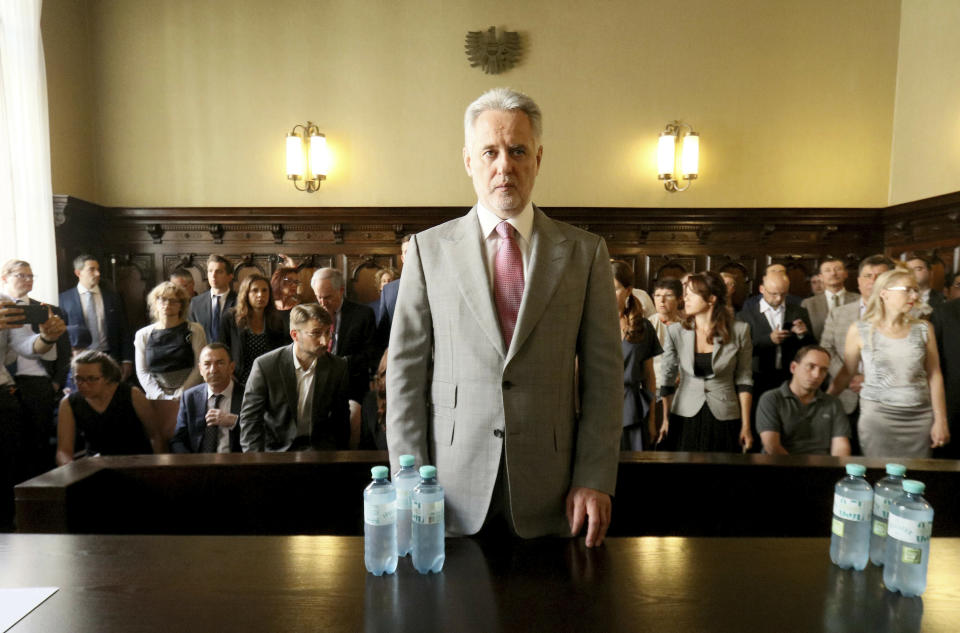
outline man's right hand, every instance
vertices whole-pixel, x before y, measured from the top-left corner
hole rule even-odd
[[[771,340],[774,344],[779,345],[791,335],[790,330],[776,330],[771,332],[770,337]]]
[[[24,326],[24,314],[22,309],[16,306],[16,304],[7,302],[0,305],[0,330],[5,329],[15,329]]]
[[[861,390],[864,377],[861,373],[853,376],[848,387],[852,392],[859,394]]]

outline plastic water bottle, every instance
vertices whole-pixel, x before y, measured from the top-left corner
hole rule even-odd
[[[906,479],[902,483],[904,494],[891,504],[889,514],[886,553],[883,575],[884,584],[890,591],[899,591],[904,597],[913,597],[921,595],[925,589],[934,511],[928,502],[921,496],[925,488],[924,484],[918,481]]]
[[[389,469],[385,466],[375,466],[370,470],[374,481],[366,487],[363,494],[364,502],[364,535],[365,563],[367,571],[377,576],[394,573],[398,564],[396,532],[396,489],[388,479]]]
[[[830,556],[833,563],[844,569],[853,568],[859,571],[865,569],[869,559],[869,554],[873,493],[873,489],[864,478],[866,467],[860,464],[846,464],[847,476],[838,481],[835,487],[831,535]]]
[[[902,494],[902,483],[906,470],[905,466],[899,464],[889,463],[886,467],[887,476],[879,480],[874,487],[873,520],[870,541],[870,561],[875,565],[882,566],[884,563],[888,516],[890,504]]]
[[[416,485],[420,482],[420,476],[414,468],[415,458],[411,455],[400,455],[399,460],[401,468],[393,476],[393,482],[396,488],[397,496],[397,553],[399,557],[405,556],[411,552],[411,494]]]
[[[441,571],[445,558],[445,547],[444,494],[443,488],[437,484],[435,467],[427,465],[420,468],[421,481],[414,489],[412,495],[412,564],[422,574]]]

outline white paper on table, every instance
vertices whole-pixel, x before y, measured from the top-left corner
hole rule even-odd
[[[7,631],[23,618],[57,591],[58,587],[37,587],[33,588],[8,588],[0,589],[0,631]]]

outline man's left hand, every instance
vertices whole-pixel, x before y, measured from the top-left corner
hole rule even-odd
[[[793,321],[791,331],[801,338],[807,334],[807,328],[805,322],[801,319],[797,319]]]
[[[584,487],[574,487],[569,491],[566,501],[566,512],[572,535],[577,535],[582,528],[586,517],[587,523],[586,547],[601,546],[611,521],[612,507],[610,496],[597,490]]]

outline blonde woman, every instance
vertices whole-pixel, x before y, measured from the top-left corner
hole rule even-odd
[[[185,289],[171,282],[162,282],[148,294],[147,303],[154,322],[138,331],[134,338],[136,373],[148,400],[152,401],[160,426],[159,431],[165,445],[172,437],[175,429],[180,397],[184,390],[202,382],[197,363],[200,352],[206,344],[206,336],[201,324],[186,321],[190,298]]]
[[[871,296],[861,320],[853,323],[847,333],[845,342],[844,365],[831,385],[829,393],[837,395],[846,387],[862,361],[864,380],[860,393],[859,435],[864,456],[930,458],[932,448],[944,446],[950,439],[947,421],[944,386],[934,332],[930,325],[911,316],[910,312],[920,301],[920,291],[913,273],[903,268],[896,268],[880,275],[875,282]]]

